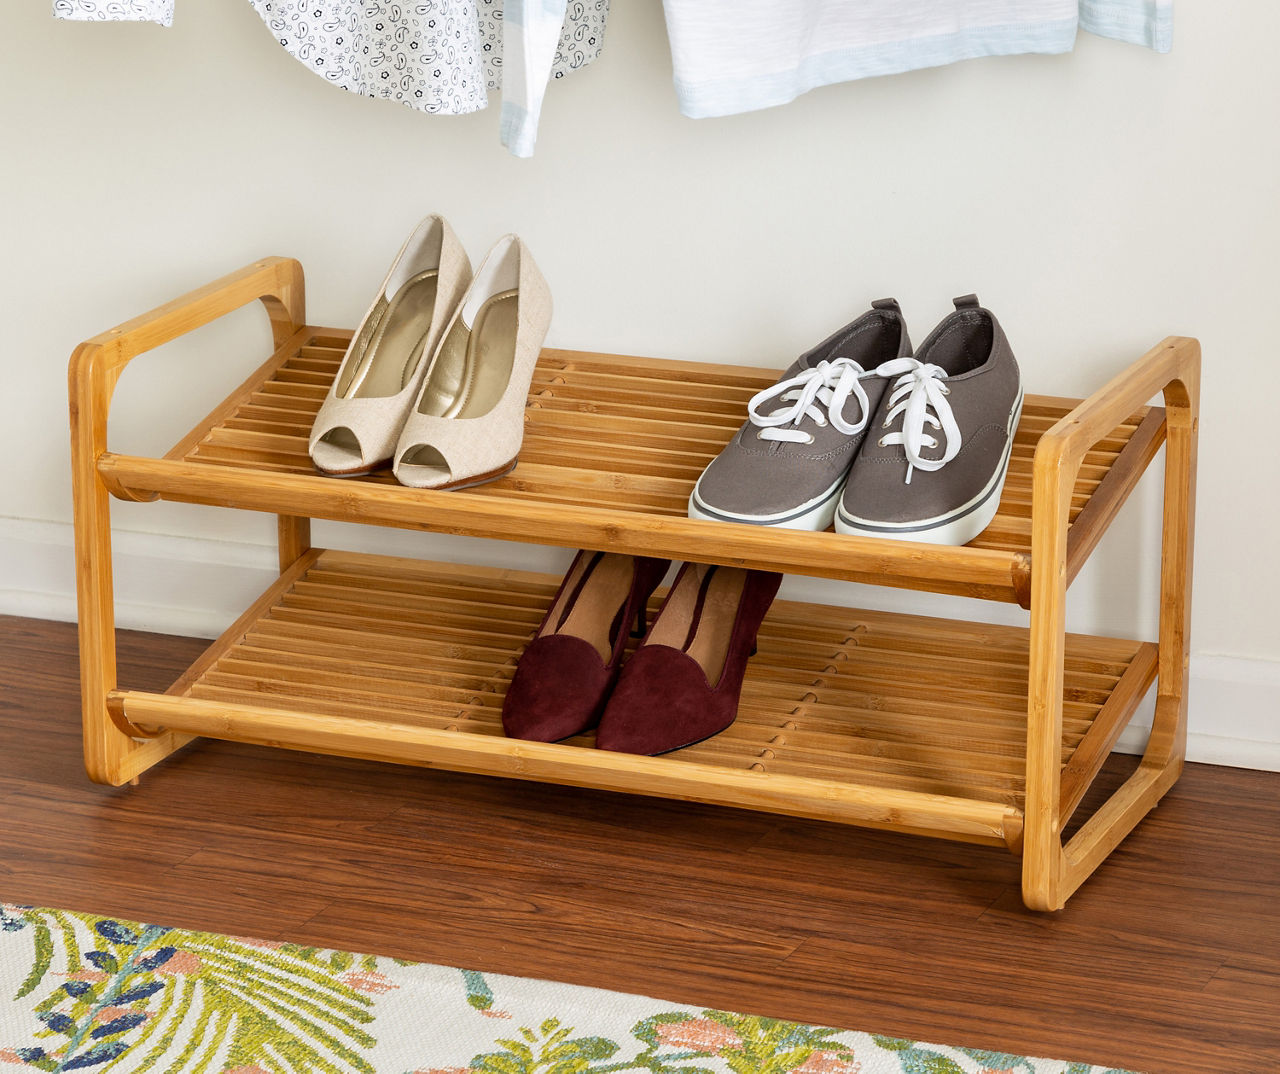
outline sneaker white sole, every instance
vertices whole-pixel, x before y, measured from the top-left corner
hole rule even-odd
[[[1010,460],[1014,436],[1010,435],[1000,464],[983,490],[971,500],[944,515],[935,518],[896,523],[871,520],[848,515],[841,506],[835,513],[834,524],[836,532],[849,535],[876,537],[943,545],[966,545],[988,527],[997,512]],[[1023,394],[1020,390],[1010,415],[1008,427],[1016,432],[1023,404]]]
[[[695,485],[688,503],[688,516],[693,519],[727,522],[811,531],[823,531],[831,525],[842,493],[847,475],[843,473],[833,485],[819,496],[784,512],[764,515],[730,512],[718,509],[705,503],[699,496],[699,483]]]

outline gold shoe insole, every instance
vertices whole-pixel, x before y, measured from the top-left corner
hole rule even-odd
[[[472,329],[468,330],[461,317],[456,320],[431,367],[418,410],[424,415],[452,418],[475,418],[488,413],[500,400],[510,380],[515,356],[515,346],[518,323],[518,291],[514,289],[496,294],[484,302],[477,312]]]
[[[612,627],[630,592],[633,574],[631,557],[607,553],[590,569],[592,559],[584,557],[579,560],[575,573],[568,578],[540,636],[555,634],[568,634],[585,640],[593,645],[605,663],[611,658],[614,639]],[[564,606],[576,590],[577,597],[566,617]],[[577,591],[584,572],[589,569],[592,573]],[[627,629],[625,623],[619,629]]]
[[[358,357],[350,363],[337,389],[340,398],[375,398],[396,396],[406,385],[419,362],[432,324],[438,284],[438,270],[432,269],[414,276],[399,289],[390,301],[382,296],[368,318],[356,346]]]
[[[702,667],[710,685],[715,688],[721,676],[746,577],[745,569],[700,565],[682,579],[678,590],[672,594],[646,640],[645,644],[660,644],[683,650]],[[698,600],[707,572],[715,571],[708,585],[698,614]]]

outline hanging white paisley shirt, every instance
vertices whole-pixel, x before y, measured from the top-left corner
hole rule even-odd
[[[501,140],[517,157],[532,155],[546,82],[591,63],[601,51],[610,0],[431,0],[249,0],[281,45],[300,62],[338,87],[370,97],[391,99],[432,114],[464,114],[486,108],[488,90],[502,88]],[[150,21],[171,26],[175,0],[53,0],[55,15],[71,20]]]

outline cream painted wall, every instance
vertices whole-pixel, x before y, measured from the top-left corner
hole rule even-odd
[[[4,322],[8,332],[0,445],[8,526],[70,520],[64,362],[76,341],[265,253],[294,254],[306,266],[312,322],[353,325],[403,236],[423,212],[443,211],[476,257],[507,229],[525,236],[552,285],[557,308],[552,344],[778,366],[886,293],[899,296],[920,339],[958,293],[974,290],[1001,316],[1033,391],[1085,394],[1167,333],[1195,334],[1204,341],[1205,375],[1193,649],[1200,653],[1280,661],[1276,416],[1280,371],[1270,344],[1280,280],[1280,7],[1267,0],[1179,4],[1172,56],[1084,36],[1071,56],[991,59],[818,90],[783,108],[718,120],[688,121],[678,114],[658,0],[616,0],[602,60],[550,89],[536,157],[516,161],[497,144],[497,108],[465,118],[436,118],[336,91],[285,55],[244,0],[178,0],[176,26],[57,23],[39,1],[9,11],[0,103]],[[126,373],[116,411],[118,447],[161,450],[261,356],[262,314],[246,311]],[[1153,490],[1146,491],[1074,591],[1074,626],[1149,632],[1155,565],[1131,563],[1158,528]],[[174,505],[119,505],[116,520],[125,529],[265,546],[272,533],[266,519]],[[561,564],[564,552],[326,527],[322,539],[479,560]],[[914,595],[850,592],[847,598],[920,608]],[[69,562],[44,588],[52,593],[69,578]],[[159,603],[199,600],[174,588]]]

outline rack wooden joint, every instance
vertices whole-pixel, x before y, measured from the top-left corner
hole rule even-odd
[[[271,257],[87,342],[73,354],[70,374],[85,754],[91,778],[120,785],[201,735],[416,765],[681,798],[1007,847],[1023,857],[1024,899],[1035,909],[1057,909],[1178,777],[1185,745],[1187,648],[1199,361],[1196,341],[1170,337],[1087,400],[1027,396],[1001,504],[993,523],[970,546],[951,548],[689,520],[684,509],[693,481],[739,426],[749,395],[775,382],[776,371],[546,349],[531,385],[521,462],[506,479],[456,493],[406,489],[384,476],[339,482],[316,475],[307,456],[307,435],[351,334],[304,324],[302,270],[293,260]],[[501,736],[500,705],[517,658],[555,591],[557,578],[311,548],[312,517],[730,564],[1011,602],[1031,610],[1025,629],[777,602],[766,620],[735,725],[717,737],[664,758],[632,757],[593,750],[590,735],[560,745],[512,741]],[[116,683],[109,498],[168,499],[277,514],[281,576],[165,694],[120,690]],[[107,413],[119,373],[132,357],[256,299],[267,307],[274,346],[267,360],[160,459],[106,450]],[[1166,446],[1159,639],[1155,643],[1069,635],[1064,632],[1066,590],[1162,447]],[[1157,692],[1155,724],[1138,772],[1063,845],[1061,832],[1153,682]]]

